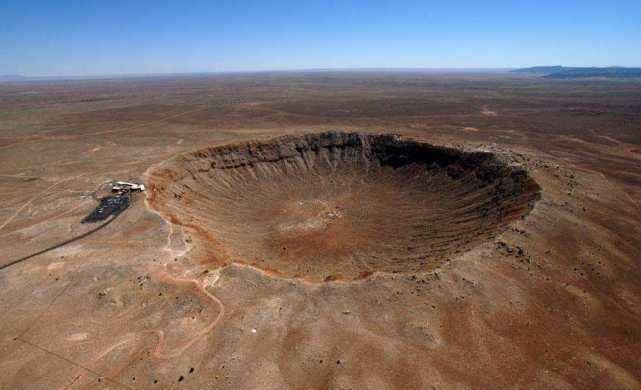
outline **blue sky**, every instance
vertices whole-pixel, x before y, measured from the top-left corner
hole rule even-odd
[[[618,1],[612,0],[446,1],[314,1],[227,1],[97,0],[93,1],[61,0],[53,1],[1,0],[0,5],[0,74],[49,75],[92,75],[136,73],[195,72],[286,69],[399,67],[444,68],[514,67],[557,64],[581,66],[641,66],[641,0]]]

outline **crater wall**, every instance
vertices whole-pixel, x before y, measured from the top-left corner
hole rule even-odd
[[[327,132],[297,136],[285,136],[269,140],[210,147],[175,157],[151,171],[149,177],[149,204],[168,219],[197,233],[199,245],[219,264],[235,262],[251,265],[284,277],[303,278],[311,281],[359,279],[377,272],[411,272],[426,270],[467,251],[500,233],[514,220],[526,216],[538,199],[540,188],[521,167],[506,164],[491,153],[462,151],[401,138],[393,135],[368,135],[356,133]]]

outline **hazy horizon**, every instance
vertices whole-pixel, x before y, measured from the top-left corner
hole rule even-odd
[[[215,75],[239,74],[280,73],[312,73],[335,72],[406,72],[429,73],[506,73],[517,68],[477,68],[471,67],[467,68],[441,68],[401,67],[379,68],[375,67],[343,68],[298,68],[266,69],[248,69],[192,72],[170,72],[148,73],[118,73],[96,74],[86,74],[82,75],[74,74],[57,75],[47,74],[34,75],[18,74],[0,74],[0,77],[12,77],[29,79],[68,78],[97,78],[120,77],[152,77],[156,76],[160,77],[164,76]]]

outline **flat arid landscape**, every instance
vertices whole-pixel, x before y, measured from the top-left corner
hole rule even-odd
[[[30,80],[0,82],[0,389],[641,389],[641,79],[550,78],[511,72],[382,71],[373,70],[204,74],[104,79]],[[142,184],[145,190],[127,192],[124,199],[111,194],[114,180]]]

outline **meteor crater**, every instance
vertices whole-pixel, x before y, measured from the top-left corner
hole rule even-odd
[[[194,245],[201,246],[221,264],[234,262],[251,265],[281,277],[302,278],[309,281],[354,280],[379,272],[395,273],[428,270],[448,259],[458,256],[500,233],[513,221],[527,215],[539,197],[539,187],[523,168],[508,164],[492,153],[463,151],[394,136],[336,132],[327,132],[211,147],[174,157],[153,169],[149,177],[149,204],[169,220],[195,233]]]

